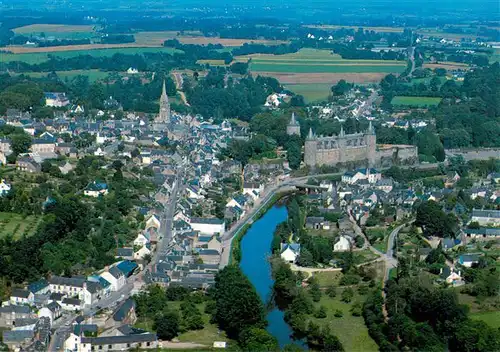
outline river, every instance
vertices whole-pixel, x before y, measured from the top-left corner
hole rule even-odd
[[[241,256],[240,266],[242,270],[252,283],[265,305],[271,299],[273,280],[271,276],[271,269],[268,258],[271,253],[271,248],[274,231],[278,224],[286,220],[288,215],[286,207],[275,205],[262,217],[252,225],[242,239],[241,246],[242,258]],[[276,308],[275,308],[267,314],[268,325],[267,329],[272,335],[276,337],[281,348],[286,344],[295,343],[291,337],[292,331],[288,324],[284,320],[284,313]]]

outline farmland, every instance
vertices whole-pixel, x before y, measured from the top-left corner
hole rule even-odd
[[[275,77],[289,89],[299,94],[303,94],[307,101],[316,101],[327,97],[331,86],[342,79],[359,84],[379,82],[382,77],[389,73],[399,73],[405,71],[406,63],[399,61],[375,60],[345,60],[327,50],[303,49],[296,53],[281,55],[256,54],[236,57],[236,61],[245,62],[250,60],[250,71],[255,74]]]
[[[41,217],[37,216],[29,216],[25,217],[19,214],[13,213],[4,212],[0,212],[0,238],[3,238],[7,236],[12,235],[14,239],[20,239],[23,235],[30,236],[36,231],[41,220]]]
[[[107,77],[110,73],[110,72],[95,70],[72,70],[68,71],[57,71],[55,72],[59,78],[63,80],[67,79],[70,80],[74,78],[79,75],[87,76],[90,82],[94,82],[98,80],[101,80]],[[40,78],[45,77],[49,74],[46,72],[23,72],[23,74],[29,76],[33,78]]]
[[[391,103],[392,105],[422,107],[433,106],[437,106],[440,102],[442,98],[434,97],[426,97],[404,96],[397,96],[392,99]]]
[[[69,58],[81,55],[91,55],[95,57],[110,57],[117,53],[133,55],[133,54],[154,53],[161,52],[170,54],[181,51],[172,48],[156,47],[113,47],[108,45],[106,48],[82,49],[75,48],[70,50],[50,52],[51,53],[43,52],[13,53],[0,53],[0,62],[22,61],[30,64],[34,64],[47,61],[49,57],[49,54],[55,56],[63,58]],[[51,49],[49,48],[27,48],[30,49]],[[53,47],[56,48],[69,48],[67,47]],[[83,47],[81,46],[71,46],[74,47]],[[96,45],[88,45],[92,47]]]

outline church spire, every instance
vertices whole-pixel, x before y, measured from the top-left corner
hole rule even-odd
[[[168,96],[166,92],[166,85],[165,80],[163,80],[162,91],[161,98],[165,98],[164,97],[168,99]]]
[[[297,125],[297,120],[296,122],[295,114],[296,113],[292,112],[292,116],[291,118],[290,125]]]
[[[309,130],[309,132],[307,138],[307,140],[311,140],[315,139],[314,133],[313,132],[311,127]]]
[[[344,137],[345,135],[344,129],[343,128],[343,124],[341,124],[341,127],[339,135],[340,137]]]
[[[375,134],[374,128],[373,127],[371,119],[369,122],[368,131],[367,130],[368,134]]]
[[[159,123],[169,123],[170,121],[170,114],[171,116],[170,105],[168,100],[168,96],[166,92],[166,85],[165,80],[163,80],[162,91],[159,103],[160,107],[160,110],[158,115],[155,121]]]

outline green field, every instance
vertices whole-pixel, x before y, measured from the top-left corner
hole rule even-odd
[[[346,351],[362,352],[379,351],[378,346],[369,335],[363,317],[357,317],[352,315],[350,310],[354,302],[358,301],[362,303],[366,297],[355,294],[351,304],[345,303],[340,300],[341,290],[337,290],[337,297],[333,299],[323,294],[321,300],[316,306],[324,305],[327,309],[328,313],[327,318],[323,319],[318,319],[314,318],[314,321],[321,325],[328,323],[331,329],[332,333],[338,337]],[[338,309],[343,312],[343,317],[338,318],[334,316],[334,311]]]
[[[345,63],[340,61],[336,64],[331,63],[327,64],[323,63],[307,63],[297,62],[293,63],[289,62],[271,62],[264,60],[253,60],[250,66],[250,70],[254,72],[265,72],[288,73],[381,73],[399,73],[405,71],[405,66],[399,65],[382,65],[365,63],[358,61],[355,63]]]
[[[500,311],[493,311],[491,312],[484,312],[474,313],[470,315],[470,318],[475,320],[479,320],[483,321],[490,326],[495,329],[499,329],[500,327]]]
[[[297,94],[304,96],[307,103],[309,103],[327,100],[330,94],[332,84],[327,84],[318,83],[314,84],[285,84],[284,87],[289,90]]]
[[[81,55],[90,55],[96,57],[109,57],[115,54],[127,54],[131,55],[135,54],[154,53],[158,53],[160,52],[169,54],[182,52],[174,48],[153,47],[149,48],[145,47],[140,48],[117,48],[103,49],[81,50],[73,50],[54,52],[41,52],[17,54],[5,53],[0,53],[0,62],[22,61],[31,64],[35,64],[47,61],[50,55],[63,58],[69,58]]]
[[[87,39],[91,38],[96,36],[92,26],[88,25],[61,25],[39,24],[35,24],[16,28],[12,31],[18,35],[28,36],[41,36],[43,32],[44,38],[53,39],[66,39],[70,40]]]
[[[426,97],[404,96],[397,96],[392,99],[391,103],[392,105],[409,106],[419,107],[436,106],[439,104],[442,98],[436,97]]]
[[[7,236],[12,235],[14,239],[20,239],[23,235],[30,236],[34,234],[40,224],[41,218],[40,216],[33,216],[33,215],[25,217],[22,215],[16,213],[0,212],[0,238]]]

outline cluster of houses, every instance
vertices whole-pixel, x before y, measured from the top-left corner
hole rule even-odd
[[[63,315],[77,313],[94,308],[104,299],[123,288],[127,284],[127,279],[138,265],[129,261],[121,261],[110,267],[106,268],[100,272],[89,276],[73,277],[51,276],[48,280],[43,279],[32,283],[23,289],[13,289],[8,301],[2,302],[0,309],[0,327],[10,329],[3,331],[3,342],[13,349],[26,348],[35,343],[42,343],[46,351],[51,328]],[[43,328],[48,331],[46,337],[40,341],[40,332]]]

